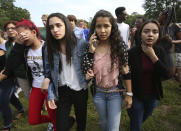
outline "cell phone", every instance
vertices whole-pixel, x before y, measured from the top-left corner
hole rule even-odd
[[[97,31],[94,31],[96,38],[97,36],[96,40],[98,40],[98,36],[96,32]],[[97,42],[94,42],[93,45],[95,47],[97,47]]]
[[[97,31],[93,31],[95,32],[95,36],[97,37],[97,40],[99,40],[99,38],[96,32]]]
[[[94,42],[93,45],[95,47],[97,47],[97,42]]]

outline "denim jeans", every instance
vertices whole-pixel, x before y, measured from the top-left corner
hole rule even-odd
[[[12,114],[10,106],[10,99],[12,94],[13,94],[15,86],[13,85],[15,85],[12,79],[7,79],[0,83],[0,111],[2,114],[3,119],[4,123],[4,127],[10,127],[12,122]]]
[[[128,110],[128,114],[130,118],[130,130],[133,131],[141,131],[142,127],[142,123],[150,116],[151,116],[154,109],[157,105],[158,103],[158,101],[157,101],[155,96],[150,94],[148,96],[148,94],[144,96],[144,100],[142,100],[142,101],[138,99],[134,96],[133,97],[133,103],[131,108],[129,109]]]
[[[100,121],[100,124],[102,131],[119,131],[119,129],[121,113],[122,97],[120,93],[118,92],[108,93],[102,92],[97,90],[95,96],[93,97],[94,103],[98,112]]]

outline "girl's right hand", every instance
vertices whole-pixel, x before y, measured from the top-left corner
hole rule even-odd
[[[97,37],[95,33],[93,33],[89,40],[89,44],[90,48],[89,50],[92,54],[93,52],[94,54],[96,47],[94,43],[98,44],[99,40],[98,42]]]
[[[54,99],[52,99],[48,101],[48,105],[50,109],[56,109],[57,107],[55,103]]]
[[[26,34],[28,33],[22,32],[18,34],[15,40],[16,43],[21,44],[25,44],[23,43],[29,39],[29,36]]]

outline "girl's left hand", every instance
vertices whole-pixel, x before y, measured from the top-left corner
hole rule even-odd
[[[126,95],[124,99],[123,105],[125,109],[127,109],[131,108],[132,104],[132,96],[128,96]]]
[[[126,64],[122,65],[121,70],[122,68],[122,74],[128,74],[129,72],[129,68],[128,63],[124,63]]]

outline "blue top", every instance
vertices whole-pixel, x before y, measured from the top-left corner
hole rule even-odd
[[[88,39],[89,31],[91,30],[87,29],[84,29],[84,33],[86,42],[88,43]]]
[[[74,32],[74,33],[78,40],[79,39],[84,39],[85,41],[84,31],[85,30],[79,27],[75,27]]]

